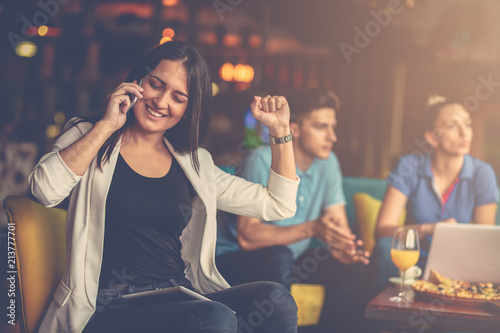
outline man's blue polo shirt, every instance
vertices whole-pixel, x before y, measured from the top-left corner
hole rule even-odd
[[[397,166],[388,177],[388,183],[403,193],[408,198],[407,207],[407,224],[432,223],[452,218],[461,223],[471,223],[475,207],[497,202],[499,198],[496,179],[494,171],[490,165],[469,155],[464,155],[464,163],[456,184],[447,202],[443,207],[440,193],[434,190],[433,175],[431,169],[431,155],[417,154],[410,154],[402,157]]]
[[[337,156],[332,152],[327,160],[315,159],[309,168],[304,172],[296,167],[296,171],[301,180],[298,190],[296,199],[297,209],[295,216],[288,219],[277,221],[264,221],[268,223],[279,226],[287,226],[294,225],[318,218],[322,213],[324,208],[332,205],[341,204],[345,205],[345,199],[342,186],[342,176]],[[245,160],[240,176],[252,182],[267,185],[271,164],[271,147],[267,145],[255,149]],[[236,237],[236,219],[235,215],[225,216],[219,220],[216,256],[239,250]],[[307,239],[288,245],[295,259],[299,256],[309,247],[310,239]]]

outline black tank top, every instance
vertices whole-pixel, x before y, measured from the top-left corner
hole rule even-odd
[[[181,257],[181,243],[179,237],[191,218],[192,210],[192,199],[196,194],[185,174],[174,158],[168,174],[160,178],[149,178],[136,173],[126,162],[120,154],[116,166],[108,194],[106,204],[104,249],[99,289],[109,289],[111,284],[126,283],[137,286],[148,285],[184,275],[184,263]]]

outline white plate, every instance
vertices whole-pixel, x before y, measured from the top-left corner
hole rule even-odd
[[[401,278],[399,277],[390,277],[388,281],[394,284],[399,286],[401,283]],[[416,280],[417,279],[411,278],[405,278],[405,285],[409,285],[413,284]]]

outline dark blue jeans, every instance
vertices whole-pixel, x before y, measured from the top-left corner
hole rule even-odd
[[[325,301],[322,311],[319,324],[300,331],[321,332],[366,332],[364,316],[365,303],[363,295],[363,282],[366,268],[364,264],[345,265],[333,258],[325,248],[317,248],[308,250],[294,261],[291,252],[286,246],[274,246],[251,251],[241,251],[233,252],[217,257],[216,262],[218,269],[231,286],[252,281],[268,280],[280,283],[289,288],[291,283],[322,284],[325,288]]]
[[[297,331],[297,306],[286,288],[278,284],[270,282],[257,282],[243,285],[205,295],[213,301],[189,301],[164,303],[157,301],[153,303],[136,303],[118,298],[105,300],[103,308],[97,311],[84,330],[85,333],[105,332],[110,333],[144,332],[153,333],[157,332],[168,333],[232,333],[241,332],[249,333],[256,332],[291,333]],[[107,297],[113,297],[110,292]]]

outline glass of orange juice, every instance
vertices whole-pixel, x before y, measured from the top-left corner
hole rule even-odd
[[[405,271],[416,264],[418,261],[420,252],[419,249],[419,243],[418,230],[411,228],[399,227],[395,232],[392,243],[391,250],[391,256],[393,263],[397,266],[401,273],[401,283],[400,290],[397,296],[391,297],[390,300],[394,302],[408,302],[412,301],[405,297],[404,289]]]

